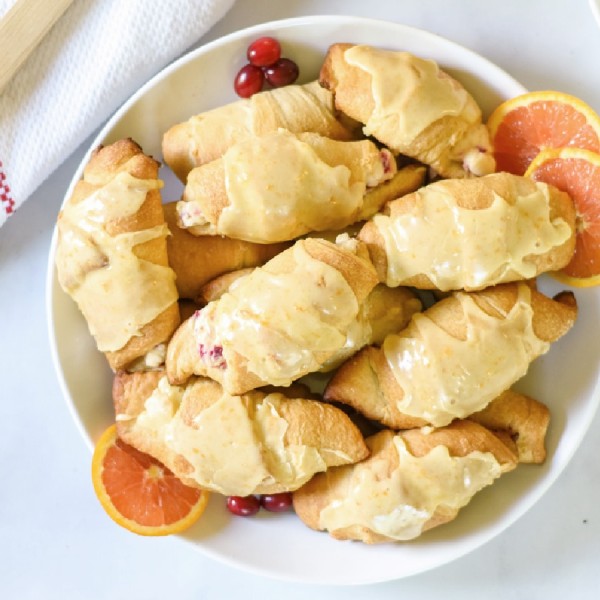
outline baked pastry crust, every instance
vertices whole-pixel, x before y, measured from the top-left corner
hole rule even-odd
[[[430,417],[407,414],[398,407],[404,398],[404,390],[398,381],[383,348],[367,346],[342,365],[329,382],[324,393],[325,400],[348,404],[360,413],[393,429],[406,429],[431,424]],[[577,312],[574,296],[569,291],[551,299],[535,290],[530,290],[531,326],[534,334],[541,342],[540,348],[557,340],[565,334],[574,324]],[[456,340],[467,340],[467,332],[463,307],[455,295],[451,295],[438,302],[419,316],[415,315],[408,326],[399,333],[402,338],[420,340],[420,333],[414,319],[427,319],[443,332]],[[484,313],[495,318],[491,323],[501,324],[505,317],[517,303],[526,284],[502,284],[468,295]],[[494,365],[490,365],[481,382],[480,390],[482,405],[472,412],[483,409],[487,403],[510,387],[515,381],[506,382],[499,379]],[[452,352],[441,343],[428,349],[432,362],[440,357],[443,352]],[[477,346],[477,352],[482,362],[488,360],[492,348]],[[465,398],[458,397],[449,400],[455,411],[460,411]],[[448,422],[452,419],[445,411],[436,413],[436,418]],[[480,398],[468,393],[469,406],[477,406]],[[438,398],[432,397],[427,401],[437,407]],[[407,360],[405,367],[409,372],[415,367]],[[439,389],[440,398],[445,390]],[[521,365],[526,370],[528,365]]]
[[[399,135],[399,129],[391,125],[379,127],[369,133],[394,152],[409,156],[433,167],[442,177],[457,178],[492,173],[496,166],[492,156],[489,135],[481,120],[481,112],[475,101],[459,83],[442,70],[437,70],[435,77],[447,82],[448,93],[462,95],[464,104],[459,114],[447,114],[442,108],[436,119],[409,142]],[[319,81],[323,87],[333,92],[336,108],[360,123],[367,124],[379,105],[373,93],[373,82],[371,74],[366,70],[349,62],[346,52],[354,48],[354,44],[338,43],[330,46],[320,72]],[[430,93],[427,86],[416,84],[414,106],[429,105]],[[385,55],[386,51],[360,46],[376,54],[382,53],[374,62]],[[386,78],[392,77],[382,62],[380,67]],[[407,70],[411,74],[419,70],[414,65]],[[399,75],[395,73],[395,84],[401,83]],[[413,56],[414,61],[428,62]],[[406,118],[411,121],[414,115],[410,114]]]
[[[196,301],[202,306],[219,299],[238,281],[249,275],[254,271],[254,267],[247,267],[218,276],[203,285],[198,294]]]
[[[473,179],[454,179],[435,182],[403,197],[387,203],[382,213],[365,224],[357,236],[366,243],[381,281],[391,285],[408,285],[423,289],[455,289],[476,290],[496,284],[532,278],[542,273],[562,268],[571,260],[575,247],[575,207],[570,197],[558,188],[504,172]],[[421,234],[430,239],[439,239],[438,246],[448,237],[460,261],[454,266],[450,252],[440,253],[428,262],[424,271],[415,273],[415,254],[419,255],[422,244]],[[405,247],[389,247],[379,227],[397,227],[404,235]],[[521,231],[531,232],[533,227],[537,227],[537,245],[527,244],[520,255]],[[462,221],[449,232],[453,218],[459,219],[458,211],[465,209],[474,228],[464,227]],[[490,226],[488,212],[494,203],[501,209],[495,216],[500,220],[495,227]],[[488,246],[498,257],[489,263],[491,271],[483,270],[487,265],[482,257],[487,255]],[[446,230],[440,230],[435,219],[436,211],[443,211]],[[420,228],[401,225],[410,217],[421,221]],[[478,260],[478,269],[470,269],[467,260]],[[522,201],[528,203],[518,208],[515,204]],[[482,228],[491,234],[481,235]],[[475,270],[478,278],[472,277]],[[492,228],[498,231],[498,238]]]
[[[83,177],[76,185],[71,196],[58,218],[57,270],[61,286],[72,296],[90,274],[105,267],[108,259],[84,229],[70,219],[65,218],[66,211],[80,205],[94,194],[102,193],[117,177],[125,175],[143,182],[148,181],[149,188],[141,205],[133,213],[108,219],[102,226],[103,234],[113,239],[124,235],[157,231],[165,224],[159,189],[158,172],[159,164],[152,158],[144,154],[139,145],[130,139],[122,139],[94,151],[84,169]],[[146,323],[119,349],[104,352],[113,371],[121,369],[168,339],[179,324],[179,313],[173,273],[168,264],[165,230],[161,235],[150,234],[148,239],[133,246],[132,251],[139,261],[165,268],[161,284],[172,299],[172,303],[153,319]],[[104,320],[108,315],[103,313],[102,290],[98,290],[93,308],[80,307],[84,312],[91,311],[95,320]],[[123,291],[132,283],[114,280],[114,284]],[[85,254],[81,252],[82,242],[95,250]],[[126,318],[135,320],[134,308]],[[130,289],[130,293],[138,295],[142,290]]]
[[[341,510],[341,501],[335,509],[336,501],[353,497],[357,489],[373,476],[378,486],[377,492],[362,495],[365,504],[357,502],[347,519],[355,523],[328,531],[331,536],[341,540],[358,540],[369,544],[398,541],[397,539],[377,531],[365,524],[361,514],[370,510],[369,504],[375,504],[382,496],[393,495],[396,483],[392,475],[400,469],[400,481],[410,488],[412,482],[403,479],[398,452],[393,439],[398,436],[413,457],[423,457],[439,446],[445,447],[451,457],[465,457],[474,452],[491,454],[500,465],[498,475],[514,469],[517,464],[517,454],[490,431],[475,423],[467,421],[456,421],[446,427],[434,429],[413,429],[396,433],[390,430],[383,430],[367,438],[366,442],[370,450],[370,457],[356,464],[331,469],[324,473],[318,474],[293,494],[294,509],[301,520],[309,527],[316,530],[325,530],[320,517],[328,505],[331,511]],[[457,516],[459,508],[441,502],[420,528],[420,533],[451,521]],[[438,476],[436,483],[443,490],[445,485],[445,475],[442,471]],[[392,513],[395,507],[386,505],[385,499],[383,505]],[[414,512],[421,510],[421,506],[414,506]],[[388,514],[382,514],[379,518],[385,518]]]
[[[182,123],[172,126],[163,136],[162,149],[165,162],[184,183],[191,169],[218,159],[228,148],[241,141],[283,128],[295,133],[312,132],[337,140],[349,140],[356,137],[349,120],[345,124],[338,120],[331,93],[314,81],[303,85],[291,85],[258,93],[247,99],[240,100],[199,114]]]
[[[113,383],[113,396],[119,437],[135,448],[153,456],[160,461],[185,483],[228,495],[247,495],[253,493],[275,493],[297,489],[318,471],[363,459],[369,454],[362,435],[342,411],[324,403],[276,390],[256,391],[240,396],[228,396],[217,383],[208,379],[193,379],[183,388],[169,386],[163,370],[154,372],[118,373]]]
[[[513,390],[506,390],[483,409],[469,416],[469,420],[476,422],[506,439],[503,434],[507,434],[515,443],[520,463],[541,464],[546,460],[546,453],[545,440],[550,421],[550,411],[546,405],[531,397]]]
[[[164,204],[164,214],[171,235],[167,239],[167,248],[170,266],[174,270],[176,277],[175,281],[180,298],[197,299],[203,286],[220,275],[249,267],[260,266],[291,245],[286,242],[271,244],[257,244],[240,240],[236,240],[221,236],[196,236],[178,226],[177,221],[176,201]]]
[[[382,284],[374,287],[361,306],[356,322],[351,328],[346,345],[333,357],[326,362],[320,371],[327,372],[333,370],[364,346],[373,344],[377,345],[382,343],[386,335],[399,330],[407,325],[412,315],[422,309],[422,303],[411,289],[404,287],[390,288]],[[197,300],[200,304],[204,305],[217,300],[239,281],[253,272],[253,268],[247,268],[217,277],[203,287]]]
[[[293,239],[312,231],[342,228],[372,216],[391,196],[385,194],[393,191],[393,186],[388,186],[367,200],[366,196],[396,174],[396,161],[387,149],[381,150],[370,140],[345,142],[330,139],[311,132],[296,134],[280,129],[257,138],[242,141],[228,149],[223,157],[194,169],[189,173],[182,200],[177,205],[180,226],[197,235],[221,235],[261,243],[272,243]],[[414,174],[414,169],[409,169],[404,178],[406,187]]]
[[[169,343],[167,353],[166,366],[169,379],[173,384],[182,384],[192,375],[207,376],[221,383],[228,393],[238,394],[269,384],[286,385],[306,374],[316,371],[343,347],[350,327],[354,323],[360,307],[377,283],[376,275],[373,267],[366,257],[366,251],[360,243],[354,243],[355,252],[323,240],[311,238],[299,241],[291,248],[283,252],[239,283],[235,298],[229,293],[212,303],[180,326]],[[317,304],[285,311],[280,315],[256,313],[255,304],[259,298],[268,300],[273,299],[285,304],[305,290],[307,283],[315,286],[313,292],[319,296]],[[253,370],[248,352],[260,354],[260,363],[255,368],[261,367],[266,360],[273,360],[259,373]],[[240,340],[240,327],[244,336],[245,326],[252,327],[253,335],[252,347]],[[305,323],[309,315],[316,332],[314,338],[306,339]],[[302,350],[302,359],[288,365],[288,356]],[[328,286],[334,279],[344,300],[336,296]],[[286,279],[285,297],[280,297],[282,292],[276,281],[281,277]],[[307,270],[314,269],[322,274],[313,282]],[[329,334],[336,329],[336,343],[331,347]],[[277,381],[271,380],[268,373],[279,372]],[[344,305],[343,314],[339,312],[341,301]],[[321,279],[325,274],[333,280]],[[355,312],[348,303],[355,303]],[[320,304],[325,303],[329,310]]]

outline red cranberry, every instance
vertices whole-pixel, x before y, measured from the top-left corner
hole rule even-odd
[[[251,516],[257,513],[260,508],[260,501],[258,497],[251,495],[246,497],[234,496],[229,496],[227,499],[227,508],[232,513],[239,516]]]
[[[265,77],[261,68],[250,64],[247,64],[238,72],[234,80],[234,90],[241,98],[247,98],[256,93],[261,91]]]
[[[273,64],[279,60],[281,56],[281,47],[278,41],[271,37],[265,36],[267,37],[261,37],[250,44],[247,51],[247,57],[250,64],[260,67],[266,67]]]
[[[286,58],[281,58],[275,63],[265,68],[264,73],[265,77],[269,84],[275,87],[282,87],[294,83],[298,77],[299,73],[299,68],[295,62]]]
[[[288,492],[282,492],[284,493],[270,494],[261,496],[260,503],[262,507],[271,512],[284,512],[290,509],[292,505],[292,494]]]
[[[247,58],[249,62],[237,72],[234,82],[234,90],[241,98],[248,98],[262,90],[266,80],[274,88],[285,86],[295,82],[299,74],[299,68],[293,60],[281,57],[281,45],[274,37],[264,36],[252,42],[247,49]]]

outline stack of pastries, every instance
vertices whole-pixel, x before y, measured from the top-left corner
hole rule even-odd
[[[522,462],[542,463],[550,414],[544,403],[513,390],[533,362],[572,327],[578,310],[571,292],[549,298],[536,289],[536,276],[566,266],[574,253],[575,215],[571,198],[551,186],[495,170],[490,141],[474,98],[434,62],[403,52],[335,43],[326,55],[318,81],[268,91],[195,116],[163,133],[163,159],[185,186],[179,201],[161,200],[157,163],[129,138],[96,149],[58,219],[57,271],[62,288],[76,301],[114,373],[113,399],[119,436],[130,445],[157,458],[186,483],[229,496],[293,491],[295,512],[310,528],[328,531],[333,537],[371,543],[409,540],[452,519],[473,495]]]

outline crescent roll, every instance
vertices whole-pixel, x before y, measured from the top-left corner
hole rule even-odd
[[[118,435],[123,441],[159,460],[185,483],[228,495],[244,496],[261,493],[275,493],[297,489],[315,474],[332,466],[355,462],[366,457],[368,450],[359,431],[341,410],[318,401],[293,396],[287,397],[279,391],[263,392],[256,391],[239,396],[227,395],[216,382],[208,379],[193,379],[185,387],[171,386],[163,372],[118,373],[114,381],[113,391]]]
[[[363,133],[374,137],[394,152],[414,158],[429,165],[444,178],[458,178],[493,173],[495,168],[488,131],[482,121],[481,109],[462,85],[439,68],[435,62],[417,57],[407,52],[390,51],[363,45],[335,44],[329,48],[318,79],[322,85],[334,93],[336,108],[364,125]]]
[[[189,173],[182,200],[177,205],[180,226],[197,235],[221,235],[258,243],[271,243],[294,239],[309,232],[342,228],[369,217],[381,207],[366,203],[364,199],[369,190],[392,178],[396,172],[396,161],[388,150],[380,150],[370,141],[343,142],[329,139],[314,133],[293,134],[286,130],[280,129],[260,137],[248,139],[229,148],[221,158],[194,169]],[[365,203],[372,211],[364,214]],[[387,199],[377,195],[382,203]]]
[[[482,410],[468,416],[468,420],[476,422],[499,435],[506,434],[514,440],[520,463],[542,464],[546,457],[545,439],[550,420],[550,411],[544,404],[528,396],[513,390],[507,390],[491,402]]]
[[[170,128],[163,136],[162,147],[163,156],[166,163],[185,184],[188,172],[194,168],[219,158],[231,145],[283,128],[295,133],[314,132],[333,139],[344,140],[354,139],[355,134],[352,129],[338,120],[331,92],[322,88],[317,81],[301,85],[291,85],[257,93],[248,99],[244,99],[204,112]]]
[[[407,325],[412,315],[422,309],[422,303],[411,289],[402,287],[390,288],[382,284],[375,286],[361,305],[356,321],[350,326],[345,345],[321,367],[320,371],[327,372],[336,368],[356,352],[366,345],[381,344],[387,334],[395,332]],[[202,304],[217,300],[244,277],[252,273],[254,269],[244,269],[218,277],[204,286],[199,299]]]
[[[380,348],[366,347],[341,366],[329,383],[324,394],[325,399],[348,404],[366,416],[394,429],[416,427],[428,424],[443,426],[458,418],[464,418],[482,409],[524,375],[533,360],[548,351],[550,344],[565,334],[574,325],[577,309],[573,294],[566,291],[552,300],[524,283],[510,283],[471,293],[457,292],[441,300],[422,313],[414,314],[408,326],[396,334],[388,335]]]
[[[423,289],[454,290],[476,290],[500,283],[533,278],[544,272],[557,270],[567,265],[573,256],[575,245],[575,207],[570,197],[553,186],[507,173],[497,173],[474,179],[440,180],[387,204],[382,212],[364,225],[358,236],[366,244],[381,281],[390,286],[408,285]]]
[[[367,459],[357,464],[333,468],[317,475],[293,494],[294,509],[301,520],[308,526],[316,530],[326,530],[334,538],[342,540],[358,540],[367,543],[397,542],[415,539],[425,531],[453,520],[477,492],[491,484],[499,477],[517,466],[517,455],[491,432],[476,423],[465,421],[457,421],[446,427],[429,430],[415,429],[396,433],[385,429],[365,439],[371,453]]]
[[[195,236],[177,225],[176,201],[163,205],[165,217],[170,233],[167,239],[167,248],[170,265],[176,276],[175,282],[180,298],[195,299],[201,293],[202,287],[220,275],[249,267],[260,266],[285,249],[289,247],[290,243],[266,244],[258,244],[217,236]]]
[[[355,241],[342,246],[311,238],[298,242],[240,281],[217,301],[210,303],[181,325],[168,344],[166,365],[170,383],[181,384],[192,375],[207,376],[219,382],[229,394],[238,394],[269,384],[283,387],[306,374],[317,371],[346,346],[349,334],[363,303],[377,283],[375,271],[362,245]]]
[[[413,314],[419,312],[422,308],[422,304],[413,291],[405,287],[390,288],[384,285],[380,284],[375,286],[361,305],[356,319],[349,327],[345,345],[323,364],[320,371],[327,372],[331,371],[339,366],[362,348],[369,345],[380,345],[387,335],[403,328],[408,324]]]
[[[220,299],[224,294],[228,292],[230,288],[245,277],[253,272],[254,268],[248,267],[220,275],[203,285],[196,299],[197,303],[204,306],[210,302]]]
[[[168,339],[179,324],[178,296],[175,284],[175,275],[168,263],[166,239],[168,231],[164,218],[160,193],[162,182],[158,180],[159,164],[130,139],[122,139],[110,145],[98,148],[92,155],[80,180],[59,215],[56,260],[59,281],[63,289],[74,299],[85,318],[99,350],[104,352],[113,370],[121,369]]]

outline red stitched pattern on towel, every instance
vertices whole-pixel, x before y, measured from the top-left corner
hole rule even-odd
[[[2,161],[0,159],[0,201],[3,209],[8,216],[14,212],[14,207],[15,203],[12,197],[10,192],[10,188],[7,183]]]

